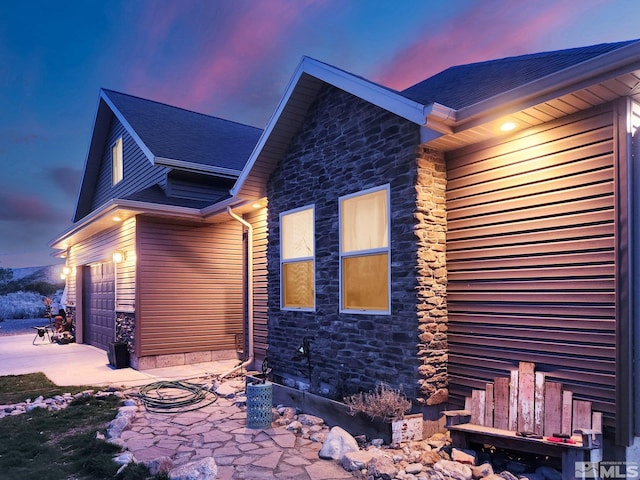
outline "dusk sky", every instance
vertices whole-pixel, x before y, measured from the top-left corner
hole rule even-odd
[[[54,1],[2,0],[0,8],[0,267],[11,268],[59,263],[46,243],[70,226],[101,87],[264,128],[302,56],[309,56],[399,91],[452,65],[536,52],[640,38],[640,3],[636,0],[388,0],[166,0]]]

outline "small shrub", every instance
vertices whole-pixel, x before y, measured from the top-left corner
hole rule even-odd
[[[386,422],[390,422],[396,420],[401,420],[406,412],[411,409],[411,403],[403,393],[399,390],[395,390],[386,385],[382,384],[377,386],[375,390],[370,392],[362,392],[345,398],[344,401],[349,408],[349,412],[352,416],[358,413],[363,413],[373,419],[379,418]]]

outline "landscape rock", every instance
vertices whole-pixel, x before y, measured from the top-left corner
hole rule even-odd
[[[420,463],[411,463],[406,466],[404,470],[407,474],[411,474],[415,475],[421,473],[424,468],[424,466]]]
[[[377,479],[384,480],[392,480],[398,474],[398,469],[394,463],[392,459],[386,456],[376,456],[368,463],[368,473]]]
[[[425,465],[433,465],[441,460],[442,460],[442,456],[436,451],[431,450],[420,453],[419,458],[419,462]]]
[[[451,455],[452,460],[461,463],[469,465],[476,465],[476,457],[474,452],[470,452],[455,448],[453,448]]]
[[[348,471],[358,471],[367,468],[373,457],[372,453],[364,450],[358,450],[360,451],[347,452],[343,457],[341,463],[343,468]]]
[[[315,416],[307,414],[301,414],[299,415],[298,416],[298,420],[302,425],[311,426],[323,425],[324,424],[324,420],[322,418]]]
[[[466,465],[456,462],[448,460],[441,460],[434,464],[433,468],[437,471],[448,477],[450,477],[455,480],[471,480],[472,476],[472,472],[470,467]]]
[[[113,458],[113,461],[119,465],[126,465],[133,462],[136,462],[135,456],[131,453],[130,452],[126,452],[118,455]]]
[[[326,459],[341,460],[344,455],[349,452],[358,451],[359,449],[357,442],[350,434],[340,427],[336,426],[330,429],[330,431],[318,454],[320,458]]]
[[[170,480],[215,480],[217,477],[217,465],[213,457],[207,457],[196,461],[187,463],[171,469],[168,474]]]
[[[174,467],[173,462],[171,458],[167,456],[161,456],[150,461],[144,462],[149,470],[151,475],[156,475],[162,472],[168,472]]]
[[[129,427],[131,422],[130,419],[125,416],[118,416],[110,422],[107,428],[107,438],[110,439],[118,438],[122,433],[125,430]]]
[[[487,477],[494,474],[493,466],[489,463],[484,463],[477,466],[472,466],[472,475],[474,479],[478,479],[482,478]]]
[[[518,480],[518,477],[516,476],[512,473],[506,470],[501,472],[498,475],[504,479],[505,480]]]

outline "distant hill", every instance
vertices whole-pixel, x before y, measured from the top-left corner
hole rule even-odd
[[[12,273],[11,278],[4,278],[0,283],[0,322],[4,319],[37,318],[42,318],[44,314],[44,296],[52,298],[56,307],[60,303],[66,281],[61,279],[62,265],[44,266],[9,269]]]
[[[31,281],[42,281],[54,284],[64,284],[60,277],[63,265],[61,264],[54,265],[31,267],[15,268],[11,269],[13,272],[13,280],[18,280],[27,279]]]

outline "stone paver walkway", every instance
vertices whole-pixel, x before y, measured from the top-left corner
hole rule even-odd
[[[218,480],[254,479],[268,479],[325,480],[356,478],[333,461],[320,459],[317,454],[323,444],[296,435],[282,426],[265,429],[250,429],[246,427],[246,410],[239,405],[244,401],[244,397],[226,398],[219,396],[215,403],[192,412],[178,413],[150,413],[141,405],[129,429],[125,430],[120,437],[138,462],[146,462],[165,456],[170,458],[175,466],[212,456],[218,465]]]

